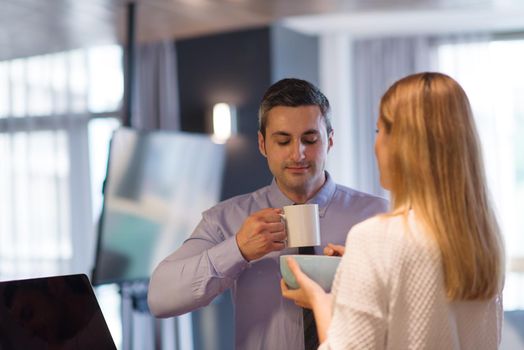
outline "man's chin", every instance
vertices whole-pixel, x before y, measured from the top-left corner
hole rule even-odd
[[[311,179],[306,173],[302,175],[287,176],[282,182],[281,180],[282,184],[290,190],[297,192],[302,192],[306,190],[311,186],[313,181]]]

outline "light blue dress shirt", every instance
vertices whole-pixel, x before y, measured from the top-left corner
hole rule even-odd
[[[191,235],[179,249],[160,263],[151,278],[149,302],[156,314],[163,316],[179,315],[207,305],[218,295],[231,287],[235,314],[235,341],[237,349],[299,350],[304,348],[303,339],[302,310],[292,302],[282,297],[280,287],[279,256],[283,254],[298,254],[298,248],[289,248],[269,254],[257,260],[247,262],[243,257],[234,238],[244,221],[250,214],[265,208],[278,208],[293,204],[279,189],[274,179],[271,184],[254,192],[229,199],[204,212],[202,220]],[[323,248],[329,243],[344,245],[347,234],[352,226],[376,214],[386,212],[388,207],[388,201],[336,184],[326,172],[327,180],[319,192],[308,203],[319,204],[321,245],[315,248],[316,254],[322,254]]]

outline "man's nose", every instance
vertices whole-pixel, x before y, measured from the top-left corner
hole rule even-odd
[[[293,146],[292,153],[292,157],[293,161],[302,161],[304,158],[305,160],[305,145],[302,144],[302,142],[295,142]]]

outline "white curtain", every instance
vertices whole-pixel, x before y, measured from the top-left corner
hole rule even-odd
[[[87,127],[91,117],[90,108],[100,111],[116,109],[120,98],[118,86],[121,82],[120,53],[118,47],[107,47],[100,49],[78,50],[0,62],[0,207],[0,280],[78,272],[89,273],[93,259],[94,233],[91,212],[89,169],[88,134]],[[110,70],[101,72],[104,77],[103,83],[95,73],[95,66]],[[105,62],[103,66],[97,65],[101,61]],[[105,94],[107,89],[111,89],[109,94]]]
[[[141,130],[180,130],[178,80],[175,43],[171,40],[162,42],[142,44],[137,47],[135,53],[136,61],[135,66],[136,82],[134,86],[131,127]],[[133,305],[133,299],[143,301],[146,295],[147,284],[139,282],[135,284],[121,286],[122,304],[121,322],[122,326],[122,350],[129,350],[134,349],[138,350],[160,348],[166,350],[181,348],[185,350],[192,350],[192,342],[191,318],[190,314],[175,318],[170,318],[156,321],[151,315],[135,309]],[[136,294],[137,290],[142,291]]]
[[[490,193],[497,212],[497,216],[505,239],[508,264],[504,294],[505,309],[524,309],[524,268],[520,262],[524,260],[524,222],[521,218],[524,185],[519,178],[519,159],[524,159],[524,149],[518,147],[519,132],[524,126],[524,122],[519,122],[524,108],[524,84],[519,77],[524,76],[524,69],[522,65],[524,58],[524,40],[496,41],[487,36],[467,36],[469,37],[442,39],[439,46],[439,69],[458,80],[465,90],[471,102],[481,142]]]
[[[364,191],[385,196],[386,194],[380,186],[378,169],[376,165],[374,154],[370,153],[374,146],[376,124],[380,99],[388,87],[397,80],[407,75],[423,71],[432,70],[433,52],[430,39],[425,37],[410,37],[408,38],[396,38],[361,40],[354,41],[354,63],[352,71],[352,79],[355,85],[354,91],[355,97],[353,112],[355,116],[356,128],[359,132],[354,135],[354,139],[357,146],[357,152],[355,162],[359,187]]]
[[[388,38],[357,40],[351,41],[350,37],[330,36],[322,38],[323,51],[321,49],[321,85],[331,100],[333,111],[332,115],[335,132],[335,147],[329,158],[328,168],[338,182],[362,191],[385,197],[387,193],[380,187],[379,176],[374,154],[375,126],[378,115],[378,108],[381,96],[392,83],[403,76],[417,72],[435,69],[434,49],[430,38],[421,37]]]
[[[161,129],[166,130],[179,130],[180,123],[179,119],[178,82],[175,42],[171,41],[165,41],[157,43],[152,43],[140,45],[136,50],[136,84],[134,88],[132,117],[131,126],[138,129],[147,130]]]

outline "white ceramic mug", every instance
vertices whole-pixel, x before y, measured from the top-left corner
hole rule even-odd
[[[283,219],[285,224],[287,235],[287,242],[286,247],[295,247],[316,246],[320,245],[319,211],[317,204],[302,204],[282,207],[284,212],[281,216]]]

